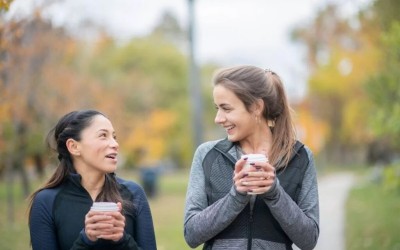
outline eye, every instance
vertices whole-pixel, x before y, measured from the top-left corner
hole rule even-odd
[[[102,133],[101,132],[100,137],[104,138],[108,136],[107,135],[106,133]]]

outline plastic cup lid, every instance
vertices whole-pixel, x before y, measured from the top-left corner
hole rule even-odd
[[[116,203],[112,202],[94,202],[91,208],[91,210],[100,211],[118,211],[118,205]]]
[[[241,159],[242,158],[247,157],[249,162],[264,162],[268,160],[268,158],[263,154],[245,154],[247,155],[242,155]]]

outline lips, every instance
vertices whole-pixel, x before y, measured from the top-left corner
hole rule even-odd
[[[226,126],[224,127],[227,132],[231,131],[234,127],[235,129],[235,126],[233,125],[231,126]]]
[[[117,157],[117,153],[112,153],[107,155],[106,154],[106,158],[113,159],[115,160]]]

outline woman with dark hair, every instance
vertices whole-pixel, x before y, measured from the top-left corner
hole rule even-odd
[[[204,249],[246,249],[259,250],[264,249],[283,250],[292,249],[293,243],[302,249],[314,249],[319,235],[319,205],[316,172],[312,153],[307,147],[297,140],[289,106],[283,85],[278,75],[271,71],[251,66],[238,66],[219,70],[214,76],[213,98],[217,112],[214,123],[222,126],[227,134],[227,138],[203,143],[197,149],[194,155],[186,197],[184,225],[184,236],[189,246],[193,248],[204,243]],[[250,161],[250,156],[261,155],[264,160]]]
[[[56,170],[44,186],[32,194],[29,210],[29,225],[32,249],[49,250],[88,249],[146,249],[151,250],[156,249],[155,236],[150,208],[143,190],[138,184],[116,177],[114,173],[116,169],[118,152],[119,147],[113,126],[108,118],[100,112],[93,110],[85,110],[71,112],[62,117],[57,124],[48,134],[47,141],[48,146],[57,152],[59,163]],[[112,202],[117,203],[118,207],[117,211],[104,212],[90,210],[94,202]]]

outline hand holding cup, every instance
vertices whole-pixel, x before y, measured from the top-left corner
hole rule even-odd
[[[275,170],[273,166],[268,163],[268,158],[263,154],[248,154],[243,156],[237,163],[235,167],[235,175],[234,180],[237,190],[242,193],[246,192],[248,194],[252,195],[261,194],[267,192],[271,187],[275,180]]]
[[[117,241],[122,238],[124,230],[125,224],[125,217],[121,213],[122,208],[121,203],[105,202],[94,202],[93,205],[88,213],[85,218],[85,231],[87,236],[91,241],[95,241],[100,238],[104,239],[109,240]]]

